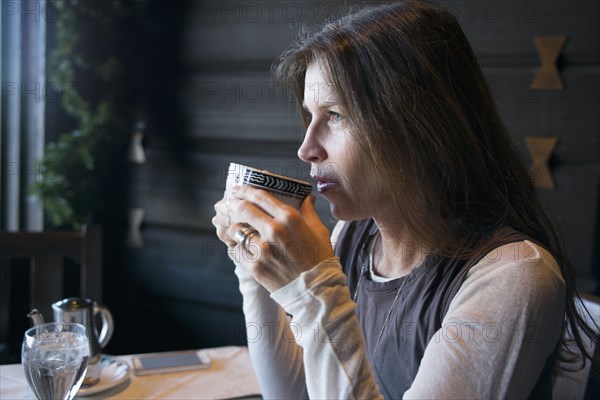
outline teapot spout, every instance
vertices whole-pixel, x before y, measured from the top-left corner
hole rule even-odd
[[[33,322],[35,326],[37,326],[43,324],[44,324],[44,319],[42,315],[37,309],[33,309],[27,316],[32,319]]]

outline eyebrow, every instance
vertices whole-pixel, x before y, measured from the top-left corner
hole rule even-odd
[[[339,102],[335,99],[331,100],[330,100],[320,103],[316,103],[319,108],[323,108],[328,107],[335,106],[339,105]],[[302,104],[302,108],[307,111],[308,111],[308,109],[305,102],[303,100]]]

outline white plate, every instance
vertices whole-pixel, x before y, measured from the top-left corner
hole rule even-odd
[[[127,363],[115,357],[102,354],[100,363],[102,367],[101,371],[100,380],[97,384],[89,387],[81,387],[76,396],[87,396],[108,390],[120,384],[129,378],[130,374],[130,369]]]

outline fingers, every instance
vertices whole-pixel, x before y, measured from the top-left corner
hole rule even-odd
[[[237,256],[233,259],[236,263],[247,264],[252,264],[258,260],[256,256],[260,256],[261,246],[259,241],[260,237],[258,232],[250,226],[246,224],[234,224],[228,229],[228,233],[236,242],[235,246],[232,246],[233,253]]]
[[[316,197],[311,194],[302,202],[300,210],[301,215],[305,222],[311,226],[313,230],[318,231],[325,230],[329,236],[329,231],[323,223],[320,218],[314,206],[316,201]]]
[[[212,223],[215,227],[218,238],[223,242],[229,247],[235,246],[238,243],[227,233],[232,223],[229,215],[229,211],[225,199],[222,199],[213,206],[216,212],[215,216],[212,219]]]
[[[241,198],[234,197],[222,199],[214,205],[216,213],[212,220],[212,222],[216,229],[218,238],[230,248],[237,246],[244,237],[235,237],[239,232],[249,227],[253,230],[258,231],[269,228],[273,221],[273,217],[265,212],[263,208],[252,202],[252,200],[265,207],[276,207],[280,202],[264,191],[252,188],[247,189],[251,189],[248,195],[245,190],[239,191]],[[243,199],[247,196],[251,201]],[[248,187],[241,187],[245,189]]]
[[[230,248],[229,256],[240,266],[271,292],[285,285],[295,279],[303,272],[308,270],[333,254],[328,231],[319,218],[314,208],[315,196],[310,196],[302,203],[300,211],[280,201],[268,192],[250,187],[242,186],[233,191],[231,198],[227,199],[228,216],[231,216],[231,222],[222,233],[237,243]]]
[[[305,198],[301,205],[300,212],[305,218],[307,217],[311,218],[317,215],[316,211],[314,207],[316,201],[316,197],[312,194]]]
[[[277,225],[282,224],[288,226],[292,226],[294,216],[299,217],[298,211],[277,199],[269,193],[263,190],[245,186],[241,186],[238,190],[232,192],[234,196],[228,200],[229,211],[233,223],[243,222],[250,225],[260,232],[262,237],[270,237],[273,230]]]
[[[234,199],[246,200],[258,207],[265,213],[276,219],[285,218],[290,211],[296,211],[294,208],[277,199],[267,191],[248,186],[235,186],[232,192]],[[234,204],[233,200],[230,206]]]
[[[238,244],[242,244],[243,242],[249,240],[247,239],[251,234],[254,235],[257,231],[247,224],[241,223],[236,223],[232,225],[227,229],[227,235],[234,241],[236,245]]]

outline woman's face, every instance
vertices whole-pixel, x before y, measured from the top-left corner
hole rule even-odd
[[[318,192],[329,201],[332,214],[335,218],[342,220],[358,220],[373,216],[374,208],[381,205],[383,185],[371,178],[375,175],[369,171],[370,166],[350,130],[348,116],[338,103],[336,94],[326,75],[318,63],[311,63],[306,72],[304,98],[303,106],[310,122],[303,142],[298,151],[299,158],[311,164],[311,175],[317,182]]]

